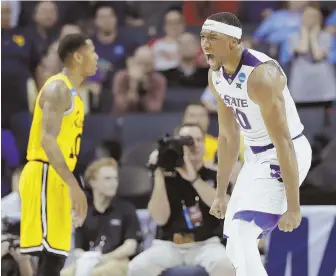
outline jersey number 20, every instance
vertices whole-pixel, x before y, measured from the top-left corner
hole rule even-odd
[[[71,149],[70,158],[77,158],[79,154],[81,141],[81,134],[78,134],[76,138],[75,137],[75,141],[74,144]]]
[[[236,120],[241,127],[246,130],[252,129],[251,128],[251,126],[245,113],[240,110],[237,107],[236,109],[232,108],[232,110],[235,116]]]

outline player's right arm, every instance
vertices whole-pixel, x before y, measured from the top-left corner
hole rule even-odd
[[[208,79],[210,89],[217,101],[218,105],[218,123],[219,127],[218,148],[218,162],[217,185],[217,192],[216,194],[217,198],[225,198],[227,190],[232,171],[237,160],[239,155],[240,145],[240,132],[239,127],[236,121],[233,113],[231,109],[225,105],[223,101],[220,97],[215,88],[212,81],[212,72],[213,71],[209,70]]]
[[[65,159],[57,142],[57,138],[60,131],[64,112],[71,106],[71,100],[67,86],[61,81],[56,80],[52,82],[44,88],[40,100],[40,105],[42,109],[42,133],[41,144],[46,154],[51,165],[66,183],[71,187],[78,184],[73,174],[69,169],[66,163]]]
[[[60,80],[55,80],[46,86],[43,90],[39,103],[42,110],[42,133],[41,144],[48,158],[49,162],[59,175],[69,186],[71,193],[73,208],[77,216],[80,216],[80,225],[86,216],[87,208],[87,204],[85,196],[82,192],[80,187],[75,177],[68,167],[66,163],[65,159],[57,142],[57,138],[60,131],[64,113],[67,110],[71,107],[71,98],[68,87]]]

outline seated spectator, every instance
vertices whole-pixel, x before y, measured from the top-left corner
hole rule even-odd
[[[205,148],[204,157],[203,161],[209,165],[211,165],[214,161],[218,145],[218,139],[208,134],[207,135],[210,122],[208,111],[202,103],[191,103],[186,107],[183,118],[183,123],[187,123],[198,124],[206,135],[205,136],[205,142],[204,140]]]
[[[20,157],[18,147],[17,149],[15,138],[13,134],[10,130],[6,129],[1,129],[1,158],[6,161],[8,167],[13,170],[14,169],[18,168],[20,163]]]
[[[42,56],[43,54],[48,48],[51,44],[53,42],[57,39],[57,30],[56,26],[58,19],[58,12],[56,3],[52,1],[38,1],[35,7],[34,14],[34,26],[31,31],[31,34],[38,48],[39,55]]]
[[[183,16],[180,12],[175,10],[172,10],[167,12],[164,18],[164,26],[165,36],[154,41],[150,43],[151,48],[153,49],[155,66],[154,64],[155,70],[160,71],[164,71],[178,67],[179,63],[178,43],[177,40],[184,31],[184,20]]]
[[[27,32],[27,30],[16,27],[12,28],[11,26],[12,14],[12,6],[9,0],[1,3],[1,69],[2,113],[2,127],[8,128],[10,123],[10,117],[17,112],[28,111],[27,92],[28,92],[27,85],[29,80],[34,76],[37,65],[39,61],[39,57],[35,42]]]
[[[150,29],[153,29],[154,35],[157,33],[157,29],[162,23],[162,19],[168,11],[173,9],[178,10],[182,9],[179,7],[183,4],[178,1],[126,1],[130,12],[129,16],[127,19],[127,23],[132,26],[144,25]]]
[[[239,1],[183,1],[183,11],[186,21],[187,25],[195,26],[199,26],[203,25],[204,21],[212,14],[224,11],[234,13],[232,14],[237,14],[239,7]]]
[[[10,191],[10,185],[13,172],[19,167],[20,163],[20,154],[16,144],[15,138],[13,134],[10,130],[5,129],[1,129],[1,196],[3,197],[7,195]]]
[[[34,268],[31,256],[25,255],[21,255],[19,248],[19,244],[21,209],[19,190],[19,180],[22,169],[16,169],[12,175],[11,184],[11,193],[1,199],[1,219],[2,229],[1,252],[1,275],[9,275],[32,276],[34,275]]]
[[[327,60],[331,48],[332,38],[329,34],[321,30],[322,16],[320,10],[314,6],[310,5],[305,8],[302,18],[302,25],[300,31],[293,35],[290,39],[289,43],[292,55],[293,55],[289,86],[291,92],[295,102],[299,103],[320,102],[328,102],[336,99],[336,86],[335,69]]]
[[[179,67],[161,72],[166,76],[169,86],[197,87],[205,87],[208,82],[207,76],[208,72],[208,68],[202,68],[198,66],[197,62],[198,54],[199,56],[200,43],[194,34],[188,33],[183,33],[178,39],[178,49],[180,58]]]
[[[158,112],[162,110],[166,88],[166,81],[163,75],[153,70],[154,62],[153,54],[150,48],[146,46],[142,46],[136,50],[134,57],[129,60],[126,70],[121,71],[116,74],[113,83],[113,90],[114,100],[113,113],[120,116],[130,112]]]
[[[117,18],[118,24],[118,26],[124,26],[126,22],[129,25],[134,26],[138,26],[142,23],[138,20],[129,20],[129,18],[130,10],[128,1],[95,1],[93,5],[94,5],[96,9],[101,6],[111,6],[113,9]]]
[[[126,276],[127,265],[131,256],[135,255],[139,238],[140,225],[137,216],[135,208],[130,204],[116,197],[118,185],[118,164],[113,158],[102,158],[92,163],[87,169],[85,173],[85,180],[89,185],[92,191],[88,195],[88,211],[86,219],[82,227],[76,230],[75,239],[75,246],[74,253],[77,258],[76,262],[72,265],[62,270],[61,275],[97,275]]]
[[[13,28],[18,26],[20,16],[22,7],[20,1],[11,1],[9,2],[11,6],[10,8],[11,10],[11,24],[10,24]]]
[[[332,64],[336,64],[336,11],[335,11],[327,18],[326,23],[326,32],[328,32],[333,38],[333,42],[330,53],[329,54],[329,60]]]
[[[156,168],[154,175],[154,189],[148,205],[149,213],[158,226],[158,234],[151,247],[138,255],[129,263],[128,276],[157,276],[167,269],[181,265],[202,266],[210,276],[231,276],[235,275],[234,269],[226,254],[225,247],[221,242],[222,236],[223,220],[218,220],[209,214],[210,207],[215,197],[216,179],[216,171],[206,168],[203,163],[204,147],[204,131],[197,125],[185,124],[180,127],[178,134],[182,136],[192,136],[195,145],[184,148],[184,168],[177,168],[171,173],[160,167]],[[157,165],[158,153],[157,149],[151,154],[149,164]]]
[[[4,232],[19,236],[20,230],[21,210],[21,206],[19,190],[19,181],[22,170],[21,168],[17,168],[13,173],[11,177],[11,193],[2,198],[1,203],[1,214],[2,228]]]
[[[283,64],[287,63],[290,59],[287,52],[287,47],[286,43],[290,35],[297,31],[300,27],[302,10],[307,3],[307,1],[287,1],[287,9],[278,10],[274,12],[263,21],[256,31],[254,35],[254,39],[256,43],[265,42],[271,43],[278,46],[280,48],[279,59],[280,63]]]
[[[130,37],[126,37],[122,32],[118,32],[118,25],[117,18],[115,11],[111,5],[99,5],[95,14],[95,24],[97,32],[92,39],[95,46],[95,50],[99,57],[98,64],[98,69],[95,75],[89,78],[89,88],[99,101],[102,88],[110,90],[111,81],[115,72],[124,68],[127,57],[131,55],[137,46],[135,42]]]

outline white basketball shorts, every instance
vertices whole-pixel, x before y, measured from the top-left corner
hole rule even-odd
[[[253,153],[250,147],[246,145],[245,156],[245,164],[240,172],[230,200],[227,208],[224,225],[224,236],[230,237],[230,226],[233,219],[240,219],[248,221],[254,221],[263,231],[262,235],[271,231],[276,227],[281,215],[287,210],[287,203],[284,183],[282,181],[280,173],[280,169],[275,147],[260,153]],[[306,137],[302,135],[297,138],[293,139],[293,142],[298,162],[299,176],[299,183],[301,185],[307,174],[311,165],[312,153],[311,147]]]

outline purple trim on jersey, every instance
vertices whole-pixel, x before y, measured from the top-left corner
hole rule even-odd
[[[243,65],[253,67],[255,67],[262,63],[262,61],[261,61],[251,53],[249,52],[248,51],[244,58],[243,63]]]
[[[272,144],[268,144],[270,145],[262,146],[250,146],[251,149],[254,154],[258,154],[274,148],[274,145]],[[298,135],[291,139],[294,140],[304,135],[302,133]]]
[[[269,234],[277,225],[281,215],[262,212],[256,211],[249,211],[245,210],[247,211],[240,211],[235,214],[233,218],[234,219],[238,219],[250,222],[254,221],[256,225],[260,227],[263,231],[259,236],[258,239],[265,235]]]
[[[223,76],[227,81],[230,85],[232,84],[234,79],[235,79],[241,68],[244,62],[246,56],[249,54],[248,49],[244,49],[242,54],[240,62],[233,75],[231,76],[229,76],[225,71],[223,66]]]

